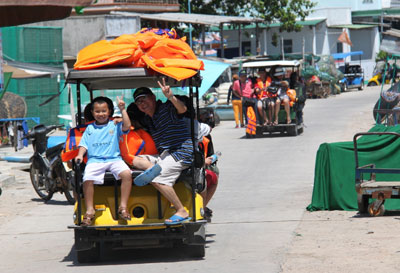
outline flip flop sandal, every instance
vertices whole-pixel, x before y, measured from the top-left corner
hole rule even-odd
[[[164,223],[166,224],[164,225],[177,225],[187,221],[191,220],[191,217],[186,217],[186,218],[176,215],[171,216],[168,220],[171,220],[169,221],[166,220]]]
[[[131,216],[127,209],[125,207],[121,207],[118,209],[118,213],[119,217],[123,219],[124,220],[131,220]]]
[[[95,218],[95,214],[93,214],[85,213],[85,214],[81,223],[81,226],[88,226],[92,225],[93,219]]]
[[[142,173],[133,180],[134,184],[138,186],[144,186],[151,182],[152,180],[160,174],[162,169],[160,165],[159,164],[155,164],[154,166],[147,170]]]

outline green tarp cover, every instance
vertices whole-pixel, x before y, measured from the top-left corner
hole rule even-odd
[[[307,208],[308,211],[324,210],[358,210],[357,203],[357,194],[355,190],[355,158],[353,141],[348,142],[328,143],[321,144],[317,153],[315,167],[314,185],[311,204]],[[381,136],[363,136],[358,138],[357,142],[359,161],[359,166],[363,166],[369,164],[375,164],[377,168],[400,168],[400,137],[387,135]],[[400,126],[389,127],[382,125],[377,125],[369,130],[372,132],[393,132],[400,133]],[[400,181],[400,174],[376,174],[376,181]],[[385,201],[385,208],[389,210],[396,210],[400,209],[400,199],[389,199]],[[364,180],[369,178],[364,175]]]

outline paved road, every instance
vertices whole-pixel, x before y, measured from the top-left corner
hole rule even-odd
[[[287,248],[301,219],[306,206],[310,203],[312,190],[315,155],[320,144],[324,142],[349,141],[354,133],[366,130],[373,125],[371,110],[379,95],[379,88],[368,88],[363,92],[354,91],[326,99],[308,100],[305,109],[305,121],[306,127],[303,134],[297,137],[278,136],[255,139],[244,139],[244,129],[234,129],[232,121],[224,122],[213,131],[215,148],[223,153],[219,163],[221,174],[220,185],[210,206],[214,211],[213,223],[207,226],[208,243],[205,260],[192,260],[172,251],[152,251],[140,252],[124,251],[103,253],[104,261],[100,264],[85,266],[79,265],[76,260],[73,244],[73,232],[66,228],[72,221],[72,206],[66,205],[63,196],[56,196],[55,200],[46,205],[37,199],[27,175],[17,170],[17,182],[3,189],[3,194],[0,198],[0,245],[4,247],[0,255],[0,272],[49,272],[216,272],[279,272]],[[0,162],[0,171],[6,170],[10,172],[10,165]]]

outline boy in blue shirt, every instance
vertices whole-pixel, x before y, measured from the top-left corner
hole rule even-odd
[[[119,145],[119,138],[124,134],[128,133],[131,125],[131,123],[125,108],[125,103],[122,98],[117,97],[118,106],[122,115],[122,122],[116,124],[109,119],[112,114],[113,106],[106,102],[108,98],[102,97],[97,97],[92,101],[91,112],[96,122],[88,125],[79,144],[79,152],[75,160],[82,162],[83,156],[87,153],[88,158],[83,177],[83,190],[85,198],[86,212],[82,222],[82,226],[90,226],[95,216],[95,211],[93,202],[94,190],[94,184],[102,184],[104,181],[104,175],[106,171],[111,171],[116,179],[121,179],[121,200],[118,212],[120,217],[125,220],[130,220],[131,216],[127,209],[127,205],[131,190],[132,184],[132,178],[130,169],[122,159],[120,154]]]

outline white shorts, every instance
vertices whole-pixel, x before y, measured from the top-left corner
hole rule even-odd
[[[121,160],[117,160],[117,161],[108,162],[96,163],[91,163],[87,165],[86,166],[84,172],[83,178],[83,182],[88,181],[94,181],[94,184],[103,184],[104,182],[104,176],[106,171],[110,171],[114,176],[116,180],[120,179],[119,174],[124,171],[127,170],[131,171],[130,170],[130,169],[125,162]]]
[[[177,162],[166,150],[160,155],[140,155],[138,156],[148,160],[154,164],[159,164],[161,168],[161,174],[154,178],[152,182],[166,185],[173,186],[180,175],[181,171],[189,167],[188,165],[182,164],[182,160]]]

